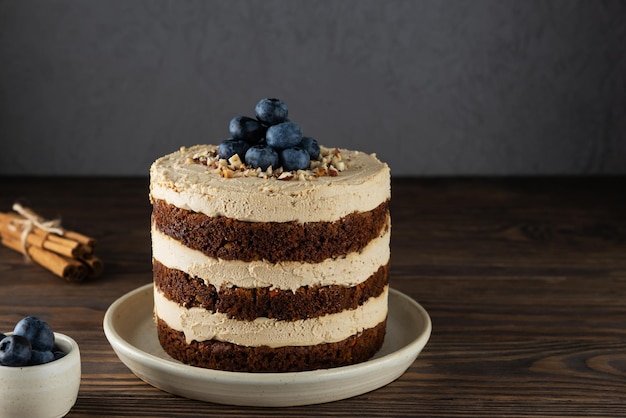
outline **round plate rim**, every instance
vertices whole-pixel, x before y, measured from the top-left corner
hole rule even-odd
[[[164,388],[139,373],[133,366],[131,359],[141,363],[151,369],[181,376],[188,372],[225,385],[237,385],[244,381],[249,385],[270,385],[279,380],[282,386],[286,382],[305,381],[309,379],[317,381],[324,380],[331,381],[336,378],[347,379],[358,377],[373,371],[380,370],[391,364],[399,361],[403,364],[395,377],[386,382],[348,396],[336,395],[334,399],[330,399],[319,402],[311,402],[290,397],[280,401],[260,404],[243,401],[232,402],[227,399],[223,402],[214,400],[211,402],[251,406],[292,406],[326,402],[342,399],[371,391],[387,384],[401,376],[417,357],[428,341],[432,331],[432,324],[429,314],[420,304],[400,291],[390,288],[388,297],[402,299],[420,316],[425,324],[416,337],[408,344],[390,353],[358,364],[328,369],[298,372],[272,373],[250,373],[225,371],[201,368],[183,364],[174,360],[166,360],[133,345],[119,334],[114,323],[115,313],[127,302],[142,293],[152,291],[153,283],[147,283],[121,296],[110,305],[105,314],[103,324],[105,336],[121,361],[136,375],[147,383],[162,390],[190,398],[206,401],[203,397],[189,396],[179,391]],[[391,303],[389,310],[394,309]]]

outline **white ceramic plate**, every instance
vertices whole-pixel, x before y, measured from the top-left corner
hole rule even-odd
[[[121,297],[110,306],[105,315],[103,325],[106,336],[121,361],[138,377],[153,386],[170,393],[197,400],[233,405],[281,407],[324,403],[356,396],[379,388],[397,379],[409,368],[428,341],[431,333],[431,320],[426,312],[416,301],[392,288],[389,294],[389,311],[385,341],[380,351],[369,361],[354,365],[313,371],[281,373],[244,373],[213,370],[184,365],[168,356],[160,346],[153,317],[153,284],[147,284]]]

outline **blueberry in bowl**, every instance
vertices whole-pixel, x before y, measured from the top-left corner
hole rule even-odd
[[[67,414],[76,402],[81,378],[81,362],[78,344],[69,336],[52,331],[46,323],[34,317],[23,318],[23,323],[15,327],[14,331],[0,334],[0,392],[0,416],[57,417],[61,417]]]
[[[11,334],[13,335],[5,336],[0,342],[0,365],[16,367],[28,365],[31,359],[33,350],[31,344],[27,338],[19,335]]]

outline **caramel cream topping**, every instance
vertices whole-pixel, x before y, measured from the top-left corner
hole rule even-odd
[[[208,149],[216,149],[215,145],[198,145],[188,148],[183,147],[178,151],[160,158],[154,162],[150,170],[150,199],[161,199],[177,207],[211,216],[222,216],[252,222],[283,222],[294,221],[303,222],[334,221],[354,212],[363,212],[371,210],[390,198],[390,172],[387,164],[380,162],[375,156],[357,151],[341,150],[342,159],[350,167],[335,177],[325,176],[312,180],[282,181],[272,177],[267,179],[255,177],[224,178],[206,166],[193,161],[194,155],[206,153]]]

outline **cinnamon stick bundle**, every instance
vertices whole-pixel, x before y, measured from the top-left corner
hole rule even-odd
[[[64,230],[56,223],[44,220],[31,210],[14,204],[14,209],[21,213],[0,213],[0,238],[3,245],[23,254],[28,258],[60,277],[71,282],[79,282],[87,278],[99,276],[103,271],[103,261],[94,255],[96,241],[92,238],[76,232]]]

